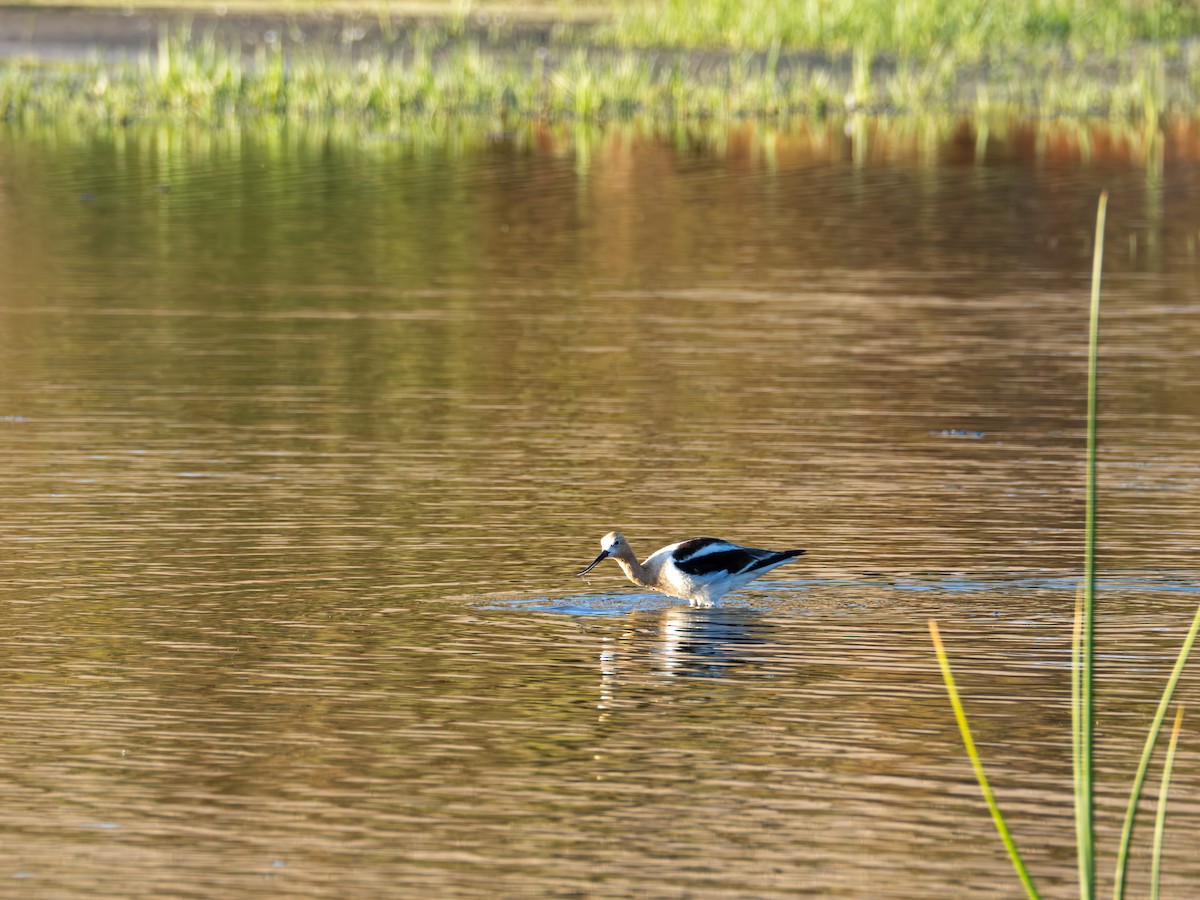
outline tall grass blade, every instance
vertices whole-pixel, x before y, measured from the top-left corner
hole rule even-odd
[[[1129,848],[1131,841],[1137,805],[1154,746],[1175,689],[1200,628],[1200,607],[1198,607],[1191,626],[1185,639],[1163,693],[1148,733],[1131,791],[1120,841],[1115,875],[1114,900],[1123,900]]]
[[[1071,725],[1077,852],[1081,896],[1086,897],[1084,885],[1088,884],[1087,873],[1094,870],[1094,852],[1091,832],[1085,828],[1088,818],[1083,810],[1089,792],[1083,782],[1082,750],[1083,740],[1082,677],[1083,588],[1081,584],[1076,591],[1074,620],[1071,647]]]
[[[1093,775],[1092,771],[1093,737],[1094,609],[1096,509],[1096,469],[1097,373],[1100,291],[1108,194],[1107,189],[1100,194],[1097,212],[1091,292],[1088,380],[1086,505],[1085,512],[1085,570],[1082,627],[1082,644],[1079,661],[1079,735],[1076,743],[1075,770],[1078,863],[1081,900],[1091,900],[1095,896]]]
[[[928,624],[938,661],[963,741],[964,746],[994,823],[1028,896],[1036,900],[1039,896],[1011,835],[989,785],[979,756],[972,737],[969,726],[950,667],[948,659],[936,622],[931,619]]]
[[[1159,894],[1160,868],[1163,836],[1166,814],[1166,806],[1170,780],[1185,707],[1181,704],[1177,712],[1163,768],[1156,815],[1152,857],[1152,868],[1150,900],[1158,900]]]

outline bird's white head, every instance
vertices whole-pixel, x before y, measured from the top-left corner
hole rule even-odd
[[[605,559],[611,556],[618,556],[628,552],[629,545],[621,532],[613,531],[605,535],[601,540],[601,552],[591,564],[576,575],[580,576],[584,575]]]
[[[613,555],[619,546],[627,544],[625,537],[618,531],[612,531],[605,535],[601,540],[601,548],[607,551],[609,555]]]

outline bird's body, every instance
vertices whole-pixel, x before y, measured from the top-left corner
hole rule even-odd
[[[803,554],[804,550],[773,551],[740,546],[717,538],[702,537],[675,543],[662,548],[640,563],[624,536],[617,532],[609,532],[601,541],[602,552],[591,565],[578,574],[583,575],[608,556],[615,559],[631,582],[701,606],[713,606],[727,593],[740,588],[777,567]]]

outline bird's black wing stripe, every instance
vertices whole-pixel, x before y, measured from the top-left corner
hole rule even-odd
[[[682,560],[686,560],[703,551],[714,544],[723,544],[728,543],[719,539],[710,537],[700,537],[687,540],[678,545],[671,554],[676,563]]]
[[[716,551],[680,561],[677,557],[675,563],[676,567],[688,575],[703,576],[721,572],[740,573],[762,562],[761,558],[744,549],[737,548],[721,551]]]
[[[801,555],[805,553],[805,550],[797,550],[774,552],[763,558],[758,559],[749,569],[756,569],[780,564]]]

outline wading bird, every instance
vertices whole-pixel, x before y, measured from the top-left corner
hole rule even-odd
[[[713,606],[727,593],[740,588],[777,567],[805,553],[803,549],[776,551],[745,547],[711,537],[696,538],[665,546],[640,563],[622,533],[614,531],[607,534],[601,540],[601,552],[593,562],[577,575],[584,575],[609,556],[616,560],[630,581],[638,585],[684,600],[695,606]]]

